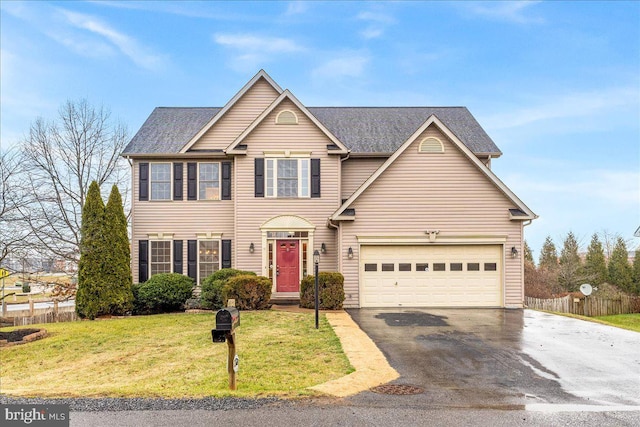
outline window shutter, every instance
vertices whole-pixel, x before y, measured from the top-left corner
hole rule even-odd
[[[181,274],[183,273],[183,240],[174,240],[173,243],[173,272]]]
[[[222,189],[221,200],[231,200],[231,162],[222,162],[221,166],[222,170],[221,172],[222,178]]]
[[[222,268],[231,268],[231,240],[222,240]]]
[[[195,281],[193,282],[197,281],[197,260],[198,256],[197,245],[197,240],[188,240],[188,250],[187,259],[188,257],[187,264],[188,264],[187,269],[187,275]]]
[[[264,158],[255,158],[255,197],[264,197]]]
[[[173,196],[173,200],[183,200],[183,163],[173,163],[174,173],[174,179]]]
[[[149,201],[149,163],[139,163],[139,201]]]
[[[317,198],[321,197],[321,188],[320,159],[311,159],[311,198]]]
[[[188,191],[187,200],[197,200],[197,163],[188,163],[187,166],[188,183],[187,186]]]
[[[139,269],[139,278],[138,283],[145,283],[148,279],[148,255],[149,249],[148,240],[139,240],[139,247],[138,255],[139,263],[138,265]]]

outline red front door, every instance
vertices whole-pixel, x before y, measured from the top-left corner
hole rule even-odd
[[[276,256],[276,286],[277,292],[299,292],[300,277],[299,274],[299,241],[295,240],[279,240],[275,242],[277,247]]]

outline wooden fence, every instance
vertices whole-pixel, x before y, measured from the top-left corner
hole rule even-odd
[[[13,311],[9,311],[3,319],[4,323],[8,323],[12,322],[14,326],[21,326],[44,323],[53,323],[74,321],[78,319],[74,306],[69,307],[59,307],[40,309]]]
[[[529,297],[525,297],[525,305],[529,308],[564,313],[568,313],[587,316],[601,316],[621,314],[640,313],[640,297],[633,297],[623,296],[617,299],[605,299],[592,297],[580,298],[576,298],[568,295],[562,298],[546,299],[541,299]]]

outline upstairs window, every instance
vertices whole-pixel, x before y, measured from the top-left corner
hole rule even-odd
[[[151,200],[171,200],[171,163],[150,163],[150,174]]]
[[[266,197],[294,198],[299,197],[304,198],[309,197],[309,190],[310,174],[309,159],[266,159],[266,174],[265,185]]]
[[[220,163],[199,163],[198,167],[199,167],[198,183],[199,187],[199,200],[220,200]]]

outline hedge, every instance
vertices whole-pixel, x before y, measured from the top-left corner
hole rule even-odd
[[[338,272],[320,272],[318,275],[319,289],[319,308],[327,310],[337,310],[342,309],[345,298],[344,287],[344,276]],[[315,276],[307,276],[301,281],[300,288],[300,307],[307,308],[315,308]]]
[[[134,285],[132,288],[134,296],[134,314],[149,314],[169,312],[183,309],[183,305],[192,295],[194,285],[192,279],[187,276],[176,273],[164,273],[154,275],[147,281],[141,284]]]
[[[269,302],[271,298],[272,283],[270,279],[266,277],[253,275],[240,275],[229,278],[223,288],[223,299],[225,302],[229,299],[235,299],[235,304],[238,309],[243,310],[263,310],[271,308]]]
[[[224,269],[221,269],[204,279],[201,284],[201,308],[217,310],[221,308],[225,305],[226,301],[223,296],[223,289],[228,279],[240,275],[251,275],[256,276],[256,274],[250,271],[245,271],[228,268]]]

